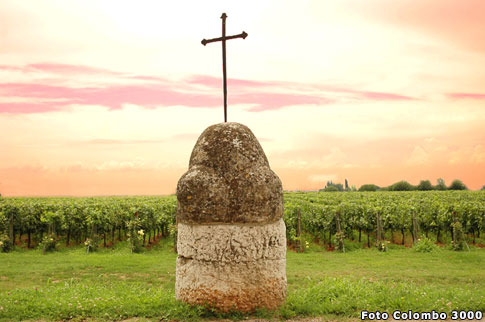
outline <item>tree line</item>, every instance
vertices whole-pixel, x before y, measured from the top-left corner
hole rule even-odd
[[[331,181],[327,181],[326,186],[318,191],[330,192],[347,191],[357,191],[361,192],[370,191],[431,191],[435,190],[439,191],[454,190],[468,190],[468,187],[461,180],[457,179],[453,180],[449,186],[446,185],[444,179],[438,178],[435,186],[433,185],[430,180],[421,180],[418,185],[413,185],[407,181],[403,180],[397,182],[389,186],[381,187],[375,184],[364,184],[357,189],[355,185],[349,186],[347,178],[345,181],[345,185],[340,183],[335,183]],[[485,185],[480,189],[485,191]]]

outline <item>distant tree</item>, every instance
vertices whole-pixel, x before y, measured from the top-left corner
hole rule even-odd
[[[337,192],[340,190],[334,185],[330,186],[328,186],[323,189],[324,192]]]
[[[484,191],[485,190],[485,186],[484,184],[480,190]]]
[[[448,189],[451,190],[468,190],[468,189],[464,183],[460,180],[456,179],[455,180],[454,179]]]
[[[331,181],[327,181],[327,183],[325,187],[324,191],[328,191],[326,189],[330,187],[334,187],[338,190],[335,191],[344,191],[344,188],[342,184],[338,183],[334,183]],[[333,191],[335,190],[330,190]]]
[[[408,182],[404,180],[402,180],[390,186],[389,189],[391,191],[410,191],[415,190],[415,187]]]
[[[356,190],[357,192],[357,189],[355,185],[352,185],[351,187],[351,191],[355,192]]]
[[[348,180],[346,178],[345,181],[345,191],[350,191],[350,189],[348,184]]]
[[[437,185],[435,186],[435,190],[447,190],[447,189],[444,179],[440,178],[438,178],[437,181]]]
[[[428,180],[421,180],[417,187],[417,190],[424,191],[434,190],[433,189],[433,187],[430,181]]]
[[[379,190],[379,187],[377,185],[373,184],[365,184],[361,186],[358,191],[375,191]]]

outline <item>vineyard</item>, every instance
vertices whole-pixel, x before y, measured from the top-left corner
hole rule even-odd
[[[355,192],[339,193],[317,192],[288,192],[284,193],[285,207],[284,217],[289,245],[301,251],[305,248],[303,240],[310,240],[330,248],[342,249],[346,239],[361,242],[368,247],[385,247],[386,240],[405,245],[406,239],[416,240],[422,236],[429,237],[442,244],[450,244],[458,250],[479,239],[485,228],[485,192],[453,191],[415,192]],[[109,247],[119,241],[130,239],[134,250],[146,246],[163,237],[176,238],[175,217],[177,200],[175,196],[154,197],[39,198],[0,198],[0,241],[5,252],[8,243],[29,248],[41,245],[46,249],[50,245],[63,244],[67,246],[85,243],[87,249],[95,250],[98,246]]]
[[[0,236],[3,231],[3,238],[9,240],[13,245],[24,239],[28,248],[40,243],[53,245],[62,240],[66,246],[83,243],[94,251],[100,243],[105,247],[113,245],[117,242],[131,237],[132,241],[139,242],[143,245],[151,243],[155,238],[173,235],[175,221],[176,203],[176,196],[166,196],[162,197],[108,197],[86,198],[6,198],[0,199]]]
[[[321,241],[331,247],[337,247],[343,244],[343,239],[348,239],[361,241],[364,233],[367,240],[367,247],[384,242],[386,238],[403,245],[407,236],[414,242],[422,236],[435,238],[435,242],[444,243],[449,241],[456,250],[465,247],[467,239],[473,243],[478,239],[485,228],[485,193],[468,191],[414,191],[412,192],[362,192],[344,193],[298,192],[285,194],[285,222],[287,226],[287,234],[289,241],[295,243],[302,248],[300,236],[307,235],[312,239]]]

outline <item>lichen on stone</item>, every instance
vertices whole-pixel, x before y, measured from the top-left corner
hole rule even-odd
[[[200,136],[191,154],[188,171],[180,179],[177,186],[178,207],[177,214],[178,222],[195,223],[256,223],[275,222],[283,216],[282,197],[282,184],[277,175],[271,170],[265,154],[257,139],[248,127],[238,123],[221,123],[209,127]]]

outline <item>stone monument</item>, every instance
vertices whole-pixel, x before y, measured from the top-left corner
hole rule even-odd
[[[200,136],[192,152],[188,170],[180,179],[177,186],[177,227],[178,231],[177,248],[178,252],[175,290],[176,298],[190,304],[207,305],[220,311],[236,310],[249,313],[257,308],[274,309],[284,302],[286,295],[286,244],[285,225],[283,221],[283,207],[282,184],[277,175],[270,169],[268,161],[261,146],[249,128],[240,123],[219,123],[209,127]]]

